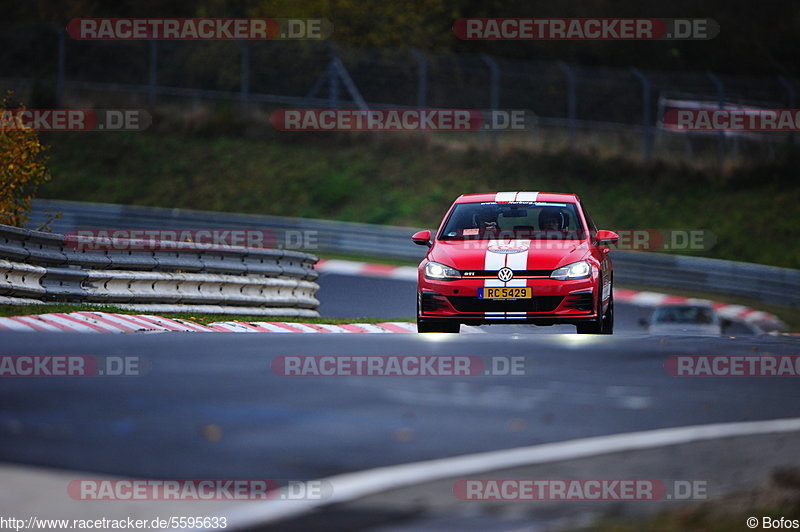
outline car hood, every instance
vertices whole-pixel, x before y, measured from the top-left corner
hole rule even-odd
[[[480,240],[478,241],[437,241],[429,255],[429,260],[439,262],[461,270],[486,270],[487,256],[491,264],[506,264],[513,269],[550,270],[584,259],[589,253],[589,245],[584,241]]]

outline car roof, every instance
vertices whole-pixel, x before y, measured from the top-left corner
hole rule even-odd
[[[574,203],[579,201],[578,195],[566,193],[538,192],[532,192],[518,191],[516,192],[498,192],[488,193],[466,194],[460,196],[454,203],[462,203],[485,202],[496,201],[500,202],[517,201],[563,202]]]

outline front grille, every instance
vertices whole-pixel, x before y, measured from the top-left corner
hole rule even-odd
[[[544,296],[534,297],[530,299],[506,300],[494,300],[463,296],[449,296],[447,299],[456,310],[460,312],[546,312],[555,310],[563,300],[563,296]]]
[[[592,292],[582,292],[578,293],[570,294],[566,299],[564,306],[571,309],[585,311],[593,311],[594,298]]]
[[[514,278],[527,277],[549,277],[553,270],[514,270]],[[466,271],[462,271],[462,277],[473,278],[481,278],[485,277],[496,278],[498,271],[496,270],[468,270]]]

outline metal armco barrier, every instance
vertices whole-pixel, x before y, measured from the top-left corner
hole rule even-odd
[[[399,227],[334,221],[225,213],[202,211],[49,200],[34,200],[30,226],[35,228],[48,220],[48,213],[61,213],[62,217],[50,223],[53,231],[64,232],[80,229],[162,229],[193,228],[268,229],[274,233],[277,242],[284,247],[322,252],[413,260],[421,260],[426,250],[412,243],[409,236],[419,228]],[[695,291],[747,297],[759,301],[800,307],[800,270],[715,259],[649,252],[613,251],[616,283]]]
[[[66,302],[109,303],[124,307],[167,312],[202,312],[280,316],[316,317],[319,301],[314,297],[320,286],[314,282],[318,275],[314,268],[317,256],[293,250],[237,247],[231,246],[201,249],[194,243],[172,242],[167,249],[146,249],[140,242],[122,239],[99,241],[102,245],[92,245],[93,241],[85,237],[80,243],[68,236],[0,225],[0,295],[3,302],[11,303],[51,301]]]

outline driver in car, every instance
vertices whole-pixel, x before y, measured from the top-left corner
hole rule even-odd
[[[563,214],[559,209],[551,207],[543,209],[542,210],[539,215],[539,221],[540,229],[544,231],[557,231],[564,230],[566,225]]]
[[[565,215],[560,209],[553,207],[541,209],[538,219],[540,231],[544,232],[549,238],[562,238],[566,232],[567,228],[567,221]]]
[[[497,219],[498,213],[484,209],[477,213],[474,218],[476,227],[481,234],[496,234],[500,231]]]

